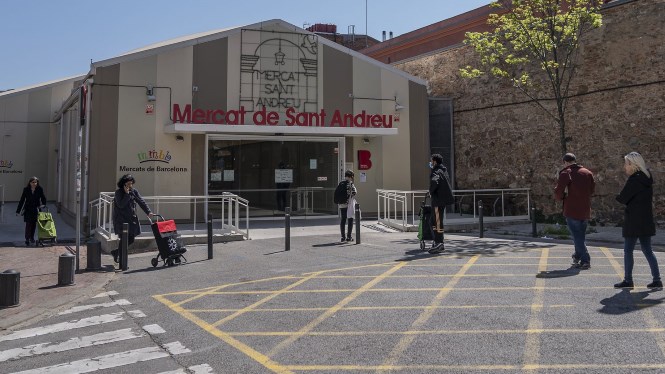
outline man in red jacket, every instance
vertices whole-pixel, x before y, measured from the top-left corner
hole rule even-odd
[[[591,215],[591,198],[595,189],[595,184],[593,173],[577,163],[575,155],[571,153],[567,153],[563,157],[564,168],[559,173],[557,184],[554,193],[555,199],[559,201],[563,201],[563,214],[574,241],[575,252],[572,256],[573,260],[573,265],[581,269],[588,269],[590,266],[590,257],[585,244],[585,237],[587,225]]]

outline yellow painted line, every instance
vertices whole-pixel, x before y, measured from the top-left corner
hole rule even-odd
[[[408,262],[403,262],[394,266],[390,269],[364,285],[327,310],[311,322],[302,328],[295,334],[284,340],[275,346],[266,356],[271,357],[309,332],[328,318],[336,313],[338,310],[347,305],[363,293],[370,289],[383,280],[387,276],[397,271],[406,265]]]
[[[497,371],[522,369],[523,367],[519,365],[395,365],[391,366],[379,365],[366,366],[356,365],[289,365],[285,367],[294,371],[410,371],[424,371],[429,372],[438,371],[452,371],[456,373],[470,371]],[[526,370],[549,369],[566,369],[570,370],[581,369],[633,369],[637,370],[642,369],[660,369],[665,368],[665,363],[659,364],[590,364],[579,363],[575,364],[531,365]]]
[[[167,306],[180,315],[194,323],[212,335],[217,337],[246,355],[249,357],[275,373],[288,374],[292,373],[292,370],[285,367],[266,356],[234,338],[228,334],[219,330],[213,326],[189,312],[185,310],[180,306],[172,302],[161,295],[154,295],[153,297]]]
[[[476,273],[472,274],[465,274],[461,277],[468,278],[476,278],[489,277],[493,278],[502,277],[510,277],[508,278],[522,277],[533,278],[535,274],[521,273]],[[387,277],[389,279],[396,279],[423,278],[427,279],[436,278],[447,278],[455,276],[455,274],[414,274],[412,275],[395,275]],[[333,276],[321,276],[316,279],[353,279],[372,278],[375,276],[355,275]],[[597,273],[581,272],[575,276],[584,277],[582,276],[599,277],[616,277],[615,273]],[[634,277],[649,276],[651,274],[642,273],[640,274],[634,273]],[[551,263],[548,265],[557,266]],[[568,270],[566,269],[558,269],[561,270]]]
[[[535,331],[542,330],[542,324],[541,313],[543,308],[545,280],[544,278],[536,278],[535,293],[532,304],[531,313],[527,331]],[[523,360],[525,367],[531,365],[535,365],[538,363],[540,356],[540,333],[531,333],[527,333],[523,355]],[[538,270],[541,273],[547,271],[547,265],[549,253],[549,249],[543,248],[541,254]]]
[[[446,285],[434,298],[430,304],[430,307],[440,306],[444,299],[461,279],[461,276],[464,275],[479,258],[479,255],[475,255],[469,259],[465,265],[459,270],[457,274],[448,281]],[[404,335],[395,346],[384,361],[382,366],[392,366],[396,364],[404,353],[414,341],[416,337],[415,335]],[[416,330],[418,329],[430,320],[437,308],[426,308],[411,325],[409,330]]]
[[[341,311],[362,311],[369,310],[373,311],[380,310],[411,310],[434,309],[508,309],[531,308],[532,304],[526,304],[522,305],[455,305],[425,306],[363,306],[345,307],[338,309]],[[261,312],[296,312],[323,311],[329,309],[325,307],[313,307],[309,308],[268,308],[254,309],[247,311],[252,313]],[[239,311],[244,309],[185,309],[192,313],[231,313]],[[560,308],[575,307],[571,304],[555,305],[543,306],[550,308]]]
[[[394,266],[394,262],[390,262],[388,263],[372,264],[366,265],[362,265],[358,266],[327,270],[314,272],[307,273],[303,273],[303,275],[308,275],[312,273],[323,273],[339,271],[352,270],[369,268],[374,267],[387,267]]]
[[[647,308],[640,309],[640,311],[648,327],[654,329],[661,327],[654,316],[652,310]],[[661,333],[655,333],[654,336],[662,355],[665,356],[665,336]],[[620,279],[623,279],[624,274],[623,269],[619,263],[615,259],[610,259],[610,261]],[[603,247],[601,249],[606,256],[610,255],[611,253],[608,249]],[[635,299],[633,296],[633,304],[637,304]]]
[[[535,267],[539,265],[535,263],[479,263],[474,266],[494,266],[499,267],[503,266],[507,267],[518,266],[531,266]],[[445,264],[427,265],[417,264],[415,265],[411,265],[411,267],[459,267],[459,264]],[[593,263],[592,268],[597,268],[614,267],[610,264],[606,265]],[[550,263],[549,265],[553,266],[562,267],[570,266],[570,263]],[[648,267],[648,264],[636,264],[635,267]]]
[[[234,319],[237,317],[242,315],[269,301],[293,288],[298,286],[316,277],[320,273],[313,273],[309,275],[309,276],[299,280],[298,281],[287,286],[280,290],[273,293],[269,296],[262,299],[244,308],[237,311],[232,314],[221,319],[211,325],[215,327],[222,325],[224,323]]]
[[[531,286],[519,287],[515,286],[513,287],[462,287],[454,288],[454,291],[529,291],[541,289],[554,290],[585,290],[596,289],[601,290],[615,288],[611,286],[568,287],[560,286],[555,287],[551,286]],[[446,287],[439,288],[426,287],[422,288],[376,288],[367,290],[364,292],[430,292],[446,290]],[[351,293],[357,291],[357,289],[314,289],[310,290],[290,290],[282,292],[285,294],[330,293]],[[230,291],[210,292],[209,295],[248,295],[271,294],[277,291],[269,291],[257,290],[255,291]]]
[[[309,336],[331,337],[350,336],[379,336],[384,335],[388,336],[401,335],[408,336],[431,335],[476,335],[499,334],[556,334],[607,334],[644,333],[660,333],[665,332],[665,328],[624,328],[608,329],[604,328],[590,329],[552,329],[540,328],[538,329],[507,329],[485,330],[420,330],[398,331],[313,331],[301,334],[294,331],[273,331],[251,332],[227,332],[228,335],[242,337],[261,336],[265,337],[274,336],[292,336],[296,335]]]

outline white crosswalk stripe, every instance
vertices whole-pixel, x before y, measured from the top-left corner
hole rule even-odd
[[[152,336],[166,333],[166,330],[157,324],[144,324],[139,328],[135,319],[148,317],[140,310],[123,311],[120,307],[133,304],[124,298],[103,303],[78,305],[49,318],[59,322],[12,332],[0,336],[0,372],[6,373],[14,371],[14,374],[40,374],[85,373],[117,367],[128,367],[127,371],[145,372],[153,363],[142,363],[192,352],[179,341],[164,344],[153,340]],[[206,364],[200,364],[163,373],[177,373],[214,374],[213,368]],[[109,291],[93,296],[90,301],[119,294],[118,291]],[[176,361],[163,362],[156,366],[165,369],[180,366]],[[109,308],[112,313],[98,314],[98,309]],[[65,320],[75,314],[80,314],[79,319]],[[88,349],[81,351],[81,356],[76,353],[80,349]],[[25,344],[18,345],[25,339]],[[132,365],[139,366],[135,370]]]
[[[107,291],[109,292],[104,292],[96,295],[91,298],[99,298],[109,296],[119,295],[117,291]]]
[[[63,315],[70,314],[83,311],[109,307],[116,306],[131,305],[131,302],[125,299],[120,299],[111,302],[105,303],[85,305],[76,306],[62,312],[58,313],[58,315]]]
[[[164,345],[165,350],[160,347],[149,347],[121,352],[92,358],[74,361],[67,363],[23,371],[12,374],[52,374],[75,373],[86,373],[104,369],[113,368],[150,360],[161,358],[168,357],[169,353],[173,355],[189,352],[180,342],[175,342]]]
[[[179,369],[172,371],[157,373],[160,374],[186,374],[190,372],[194,374],[214,374],[214,370],[207,364],[203,364],[199,365],[191,366],[187,368],[190,371],[186,371],[183,369]]]
[[[0,342],[8,341],[49,334],[51,333],[65,331],[102,324],[123,320],[124,311],[85,318],[83,319],[60,323],[17,331],[8,335],[0,336]]]
[[[93,335],[81,337],[76,337],[60,343],[52,344],[49,342],[32,345],[21,348],[16,348],[3,351],[0,351],[0,362],[29,357],[37,355],[59,352],[116,342],[132,339],[144,336],[144,334],[132,332],[130,328],[107,332],[105,332]]]

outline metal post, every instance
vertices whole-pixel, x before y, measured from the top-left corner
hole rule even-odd
[[[58,269],[58,285],[61,286],[70,285],[74,285],[75,264],[76,260],[75,256],[68,252],[67,252],[59,256]]]
[[[20,290],[20,272],[11,269],[0,273],[0,308],[10,307],[14,307],[19,305]]]
[[[483,238],[484,236],[484,232],[483,211],[483,207],[482,200],[478,200],[478,209],[479,229],[479,238]]]
[[[126,271],[128,268],[128,263],[127,265],[128,259],[128,237],[129,223],[122,223],[122,229],[120,239],[121,241],[119,257],[121,262],[119,263],[121,271]]]
[[[535,207],[531,207],[531,212],[532,230],[532,237],[536,237],[538,236],[537,231],[536,212],[536,208]]]
[[[213,259],[213,235],[212,228],[213,218],[211,213],[208,214],[207,229],[208,249],[208,260]]]
[[[91,239],[86,243],[87,248],[86,252],[87,260],[87,264],[86,271],[95,271],[101,269],[101,242],[95,239]]]
[[[356,203],[355,208],[355,212],[356,240],[356,244],[361,244],[360,227],[360,208],[359,204]]]
[[[290,249],[290,218],[291,208],[289,207],[285,207],[285,251],[289,251]]]

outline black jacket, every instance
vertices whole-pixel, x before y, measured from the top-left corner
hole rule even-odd
[[[431,200],[432,206],[443,207],[454,203],[454,198],[450,184],[449,177],[447,170],[443,165],[437,165],[432,171],[430,175],[430,183],[429,192],[431,196]]]
[[[141,232],[139,221],[136,212],[136,205],[137,203],[146,214],[147,215],[151,213],[151,211],[137,189],[132,189],[129,193],[125,193],[124,189],[120,188],[115,191],[113,213],[113,220],[114,230],[117,235],[120,235],[123,223],[129,223],[129,229],[128,234],[134,236],[138,236]]]
[[[46,199],[45,195],[41,186],[36,186],[34,193],[32,191],[30,187],[24,187],[16,212],[17,214],[21,214],[21,210],[24,210],[24,222],[36,222],[38,217],[39,210],[37,209],[41,206],[46,204]]]
[[[647,177],[643,172],[639,171],[630,176],[619,195],[615,199],[626,206],[622,233],[623,237],[630,237],[651,236],[655,236],[655,223],[653,217],[652,203],[653,197],[653,177]]]

